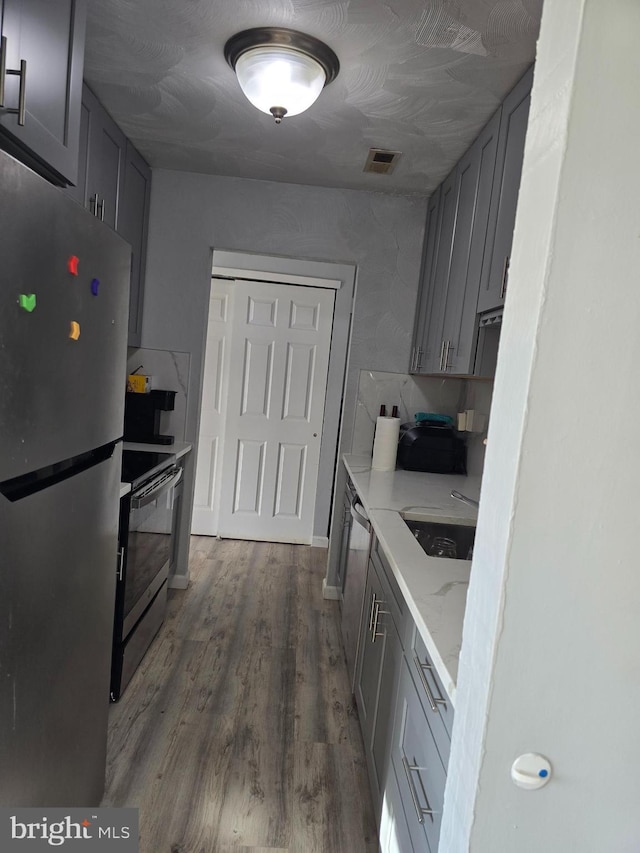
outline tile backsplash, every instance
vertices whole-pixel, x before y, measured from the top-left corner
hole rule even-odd
[[[139,373],[152,376],[152,388],[176,391],[175,404],[175,410],[161,413],[161,433],[174,435],[177,441],[184,441],[186,417],[186,404],[190,367],[190,353],[144,348],[130,348],[128,352],[127,371],[132,372],[139,367]]]
[[[393,405],[399,406],[399,415],[402,422],[413,420],[416,412],[423,411],[440,413],[455,416],[460,402],[464,384],[463,380],[418,377],[402,374],[361,370],[359,377],[352,446],[351,451],[357,454],[368,454],[372,452],[375,425],[382,403],[386,406],[387,414],[391,414]]]
[[[469,475],[481,475],[484,462],[485,448],[483,441],[486,436],[493,386],[493,382],[433,377],[424,377],[376,371],[360,370],[351,451],[356,454],[368,454],[372,452],[375,425],[382,403],[386,406],[387,414],[391,414],[392,406],[398,405],[401,422],[412,421],[416,412],[422,411],[452,415],[455,419],[456,413],[472,409],[483,416],[484,425],[480,433],[463,433],[467,444],[467,466]]]

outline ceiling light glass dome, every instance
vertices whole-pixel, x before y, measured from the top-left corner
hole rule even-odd
[[[239,83],[248,100],[258,109],[265,113],[273,115],[278,124],[284,116],[295,116],[309,108],[316,100],[324,87],[336,77],[339,70],[339,62],[334,52],[318,39],[293,30],[282,28],[258,28],[244,31],[231,38],[224,47],[226,60],[236,72]]]
[[[325,84],[326,76],[322,66],[312,58],[294,50],[279,48],[264,47],[248,51],[238,58],[235,68],[239,83],[246,97],[258,109],[277,118],[276,113],[280,111],[288,116],[298,115],[310,107],[317,99]]]

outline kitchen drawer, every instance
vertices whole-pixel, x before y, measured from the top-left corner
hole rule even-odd
[[[384,591],[384,598],[400,639],[403,649],[407,648],[412,639],[413,620],[409,612],[408,607],[396,580],[383,549],[377,537],[374,536],[371,553],[371,558]]]
[[[395,717],[391,761],[392,767],[395,772],[413,846],[414,853],[437,853],[441,825],[446,777],[446,771],[415,685],[412,679],[408,663],[405,658],[402,668]]]
[[[424,642],[418,630],[414,627],[414,636],[412,647],[407,653],[407,659],[420,701],[437,745],[442,761],[446,765],[449,759],[451,735],[453,725],[454,711],[453,706],[436,673],[426,649]]]

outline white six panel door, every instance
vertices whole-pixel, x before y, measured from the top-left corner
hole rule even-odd
[[[233,285],[233,312],[229,345],[229,376],[221,469],[218,535],[223,537],[311,544],[316,489],[334,305],[335,291],[301,286],[237,281]]]

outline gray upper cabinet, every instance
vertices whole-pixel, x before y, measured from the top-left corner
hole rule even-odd
[[[511,92],[451,173],[429,200],[423,267],[414,332],[414,342],[409,369],[411,373],[464,376],[493,374],[495,359],[477,357],[479,323],[477,314],[493,310],[503,305],[520,180],[533,72],[531,68]]]
[[[120,234],[132,246],[132,264],[130,290],[129,346],[140,346],[151,182],[151,171],[147,163],[119,128],[86,84],[83,88],[80,122],[80,142],[78,180],[76,185],[66,189],[67,194]]]
[[[63,185],[76,183],[78,161],[81,97],[86,17],[86,0],[4,0],[2,7],[2,54],[0,66],[7,69],[0,83],[0,129],[3,147],[54,182]]]
[[[500,118],[498,111],[439,189],[439,222],[434,245],[429,245],[429,232],[425,249],[425,268],[432,264],[429,293],[426,300],[426,318],[416,332],[421,335],[412,369],[415,373],[467,375],[473,374],[477,333],[476,309],[494,175]]]
[[[435,266],[434,261],[437,242],[441,196],[441,187],[439,187],[428,200],[425,233],[425,247],[416,315],[416,321],[414,331],[414,344],[411,357],[410,373],[420,373],[425,359],[424,344],[428,322],[430,304],[430,300],[433,295],[432,280]]]
[[[87,150],[84,181],[85,187],[82,202],[93,214],[118,231],[118,223],[120,199],[124,178],[127,139],[90,90],[84,85],[82,97],[83,122],[88,122],[87,135]]]
[[[476,312],[479,284],[484,252],[488,217],[495,166],[500,116],[498,111],[485,127],[478,138],[458,165],[458,205],[442,333],[444,354],[442,372],[460,375],[474,374],[475,353],[477,334],[477,316]]]
[[[149,215],[151,180],[151,171],[147,163],[131,143],[127,141],[124,174],[119,211],[117,231],[132,245],[132,262],[130,296],[129,333],[129,346],[140,346],[144,289],[146,253]]]
[[[481,279],[477,310],[481,313],[495,309],[503,305],[508,279],[508,271],[521,175],[533,75],[532,67],[512,90],[503,103],[494,183],[489,214],[487,245]]]
[[[423,359],[417,372],[422,373],[435,373],[443,371],[443,329],[454,233],[456,221],[458,190],[457,170],[454,170],[441,186],[437,233],[427,311],[427,315],[422,343]]]

